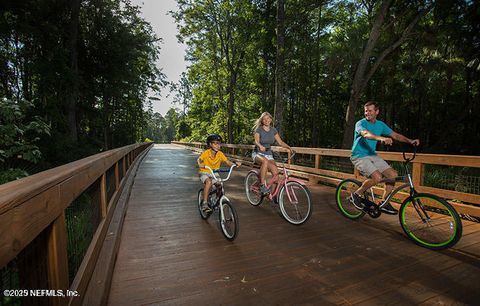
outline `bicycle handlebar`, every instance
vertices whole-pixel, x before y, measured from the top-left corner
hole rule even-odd
[[[407,158],[406,156],[406,152],[405,150],[402,152],[404,160],[408,163],[409,162],[413,161],[415,159],[417,151],[418,146],[416,145],[412,145],[414,149],[413,150],[413,156],[411,158]]]
[[[231,174],[234,167],[236,167],[236,164],[232,164],[234,165],[230,166],[229,170],[222,169],[212,170],[209,166],[205,166],[205,168],[209,170],[211,172],[212,176],[219,180],[219,181],[223,182],[229,180]],[[218,179],[215,175],[215,173],[227,173],[228,171],[228,175],[226,178],[218,177]]]

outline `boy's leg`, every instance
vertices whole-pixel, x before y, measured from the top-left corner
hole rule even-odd
[[[211,177],[210,179],[209,177],[205,179],[204,184],[203,197],[203,201],[206,202],[208,201],[208,196],[211,189],[212,184]]]

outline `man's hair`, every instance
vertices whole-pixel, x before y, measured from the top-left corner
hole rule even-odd
[[[371,105],[374,105],[375,109],[375,110],[379,109],[379,106],[377,102],[373,101],[369,101],[365,103],[364,106],[365,107],[367,107]]]

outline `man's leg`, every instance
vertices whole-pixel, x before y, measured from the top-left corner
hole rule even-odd
[[[383,200],[385,200],[388,195],[393,190],[395,183],[394,181],[390,182],[386,182],[383,196]],[[384,171],[383,170],[383,174],[386,178],[390,178],[392,179],[398,176],[398,174],[394,169],[390,168]]]
[[[380,182],[381,181],[383,177],[380,171],[376,170],[371,174],[369,178],[364,181],[360,187],[355,192],[356,194],[361,196],[369,189]]]

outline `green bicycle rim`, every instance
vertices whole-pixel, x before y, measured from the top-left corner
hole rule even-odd
[[[349,182],[353,183],[353,181],[345,181],[339,186],[337,194],[337,203],[344,215],[350,218],[357,218],[364,213],[358,209],[358,214],[351,214],[351,213],[346,211],[343,206],[341,200],[341,194],[342,188],[341,188],[344,184]]]
[[[404,226],[403,227],[408,229],[409,237],[410,237],[420,244],[423,245],[431,247],[442,247],[447,245],[453,241],[457,234],[458,225],[454,217],[449,209],[445,209],[447,210],[450,217],[452,217],[454,224],[454,230],[453,234],[449,240],[445,242],[435,244],[426,242],[416,237],[414,234],[406,224],[405,221],[405,216],[406,210],[405,207],[402,211],[402,222]],[[416,199],[420,199],[425,198],[432,199],[438,202],[437,200],[431,197],[425,196],[421,196],[423,197],[416,197]],[[413,204],[411,201],[409,202]],[[407,207],[407,205],[404,206]]]

